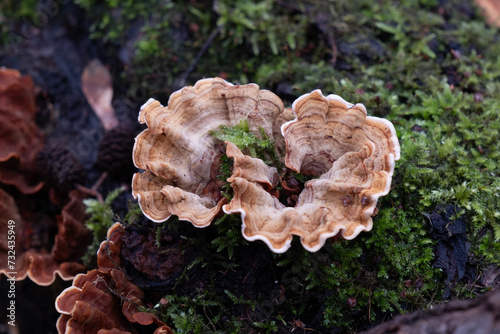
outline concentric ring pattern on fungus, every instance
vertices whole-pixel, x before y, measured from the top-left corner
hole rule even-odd
[[[298,235],[304,247],[310,251],[318,251],[324,244],[326,239],[339,234],[346,239],[353,239],[362,231],[370,231],[378,198],[389,193],[395,162],[400,156],[400,149],[394,126],[388,120],[368,116],[363,104],[350,104],[337,95],[324,96],[319,89],[299,97],[292,105],[294,119],[290,120],[290,113],[276,95],[253,84],[236,86],[218,78],[199,80],[193,87],[186,87],[171,95],[167,108],[151,98],[141,109],[139,121],[149,126],[136,139],[134,150],[134,164],[145,172],[135,174],[132,183],[133,191],[146,217],[158,222],[168,219],[172,214],[199,227],[208,226],[221,209],[227,214],[240,213],[242,220],[242,234],[248,240],[262,240],[275,252],[284,252],[289,248],[293,235]],[[248,155],[230,142],[223,143],[210,134],[222,125],[233,126],[246,119],[251,133],[258,135],[261,129],[276,142],[278,152],[283,151],[283,141],[286,145],[283,171],[267,165],[259,159]],[[312,177],[304,186],[293,207],[286,207],[276,196],[276,187],[287,169]],[[228,180],[235,194],[230,203],[220,194],[223,182],[217,178],[223,153],[234,160],[232,176]]]

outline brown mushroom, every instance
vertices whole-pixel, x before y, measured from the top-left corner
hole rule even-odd
[[[55,237],[54,244],[50,245],[51,240],[45,240],[44,234],[36,232],[44,229],[48,230],[51,222],[51,217],[41,217],[33,220],[20,216],[15,200],[0,188],[0,251],[2,255],[0,259],[0,273],[7,274],[14,271],[16,280],[21,280],[29,276],[32,281],[43,286],[52,284],[57,273],[63,280],[72,280],[76,274],[85,271],[85,266],[80,263],[80,259],[90,240],[90,233],[85,226],[85,208],[82,202],[84,195],[77,190],[70,192],[70,200],[64,207],[60,216],[56,217],[58,229],[58,233]],[[15,251],[16,257],[15,268],[10,268],[7,255],[9,250],[8,237],[9,221],[13,222],[12,226],[15,232]]]
[[[43,147],[43,136],[35,123],[35,101],[33,83],[31,77],[23,76],[16,70],[0,67],[0,120],[0,174],[0,182],[16,186],[23,194],[31,194],[40,190],[44,184],[33,177],[34,164],[37,154]]]
[[[148,325],[154,324],[158,327],[154,334],[169,334],[174,332],[154,314],[139,311],[139,307],[143,305],[144,293],[139,287],[129,281],[125,275],[120,269],[120,258],[119,253],[124,230],[120,223],[115,223],[108,231],[107,240],[102,242],[98,254],[98,268],[75,277],[72,286],[66,289],[57,297],[55,305],[57,310],[61,315],[56,324],[59,333],[139,333],[133,324]]]
[[[230,142],[226,141],[227,148],[226,153],[227,156],[234,159],[234,165],[232,174],[228,181],[228,182],[232,182],[234,178],[241,177],[251,182],[259,183],[268,187],[268,188],[272,188],[276,186],[278,179],[278,173],[276,167],[270,167],[263,162],[262,160],[245,155],[239,150],[237,146]]]
[[[294,207],[286,207],[263,188],[263,183],[247,176],[247,172],[240,169],[254,167],[238,163],[242,158],[235,159],[235,172],[229,180],[234,191],[234,196],[231,202],[223,207],[225,213],[241,213],[243,224],[243,236],[249,240],[263,240],[274,252],[283,252],[289,249],[293,234],[300,236],[303,246],[310,251],[318,251],[324,244],[326,239],[340,233],[346,239],[352,239],[362,231],[369,231],[372,227],[372,217],[379,196],[386,195],[389,191],[395,162],[400,156],[399,145],[393,125],[387,120],[367,116],[364,106],[360,104],[352,105],[336,95],[325,96],[317,90],[297,98],[292,107],[297,118],[282,125],[282,132],[286,142],[286,165],[297,172],[318,177],[307,182]],[[228,144],[228,155],[232,154],[231,149]]]
[[[161,106],[159,102],[151,99],[141,109],[138,120],[149,127],[137,137],[133,155],[135,166],[146,171],[134,175],[132,184],[133,192],[146,216],[154,221],[164,221],[174,214],[181,219],[190,221],[197,227],[208,226],[223,205],[224,213],[241,213],[244,237],[250,240],[264,240],[274,252],[284,252],[289,247],[293,235],[299,235],[306,250],[316,251],[322,247],[326,239],[340,233],[345,239],[352,239],[362,231],[370,231],[378,197],[389,192],[395,161],[399,159],[400,150],[394,126],[387,120],[368,116],[363,105],[349,103],[336,95],[324,96],[319,89],[300,97],[293,103],[292,110],[285,109],[280,99],[268,91],[260,90],[257,85],[234,86],[219,78],[199,80],[193,87],[186,87],[170,96],[168,107]],[[228,205],[220,195],[221,183],[216,179],[222,153],[220,144],[210,133],[223,125],[235,125],[246,118],[251,132],[257,133],[261,127],[268,136],[274,138],[277,152],[285,153],[285,164],[289,168],[283,189],[294,193],[286,201],[295,207],[287,207],[278,200],[279,193],[275,188],[279,177],[276,168],[267,166],[262,160],[245,155],[233,143],[227,142],[226,155],[234,159],[234,167],[229,181],[234,191],[234,197]],[[299,196],[300,187],[289,174],[290,170],[317,178],[306,182]]]
[[[142,210],[149,219],[158,222],[167,220],[172,214],[177,216],[182,220],[188,220],[196,227],[204,227],[210,224],[212,220],[220,211],[226,200],[220,193],[223,182],[216,177],[219,172],[220,158],[224,153],[224,145],[212,136],[211,132],[219,129],[221,125],[233,126],[246,119],[249,125],[250,131],[258,135],[261,127],[272,138],[276,120],[284,108],[282,101],[274,94],[265,90],[261,90],[254,84],[235,86],[219,78],[199,80],[193,87],[186,87],[172,94],[169,99],[168,106],[164,107],[157,101],[150,99],[141,109],[138,122],[147,124],[148,128],[137,136],[133,154],[134,164],[146,172],[134,174],[132,184],[133,194],[138,200]]]

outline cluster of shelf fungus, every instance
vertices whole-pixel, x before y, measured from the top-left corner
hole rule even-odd
[[[289,248],[294,234],[299,236],[304,247],[311,252],[319,250],[328,238],[339,234],[346,239],[353,239],[362,231],[370,231],[378,198],[389,193],[395,162],[400,156],[400,149],[394,126],[388,120],[368,116],[363,104],[350,104],[337,95],[324,96],[320,90],[303,95],[294,102],[291,109],[286,109],[280,98],[270,91],[262,90],[256,84],[232,85],[219,77],[201,80],[172,94],[166,107],[152,98],[140,109],[139,122],[148,126],[136,139],[133,156],[136,167],[143,170],[134,175],[132,183],[133,194],[145,215],[154,222],[161,222],[176,214],[180,220],[187,220],[197,227],[207,227],[222,211],[226,214],[240,213],[242,221],[242,234],[248,240],[263,240],[274,252],[283,253]],[[274,141],[276,152],[284,158],[284,167],[280,170],[241,150],[234,143],[217,140],[212,134],[223,126],[235,126],[243,120],[247,120],[250,132],[258,136],[263,132]],[[278,189],[291,188],[283,180],[291,171],[312,177],[294,198],[293,206],[284,205],[278,198]],[[234,193],[230,202],[220,193],[225,181],[218,178],[224,154],[233,159],[232,175],[227,179]]]

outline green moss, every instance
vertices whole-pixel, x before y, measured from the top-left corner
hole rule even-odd
[[[414,197],[409,202],[421,212],[432,211],[439,203],[455,204],[465,209],[469,222],[470,238],[475,239],[489,230],[496,241],[500,240],[498,233],[500,203],[497,190],[499,186],[498,175],[500,169],[499,158],[500,117],[496,111],[498,107],[498,97],[483,97],[481,103],[474,100],[474,94],[458,89],[451,90],[449,85],[443,81],[434,87],[432,92],[417,91],[414,103],[404,113],[410,120],[405,122],[406,127],[400,128],[403,157],[397,172],[400,176],[397,180],[402,180],[405,189],[396,188],[396,193],[402,197]],[[409,126],[417,121],[423,132],[417,133]],[[486,254],[479,249],[477,255],[492,258],[494,254]],[[413,211],[410,206],[405,205],[406,210]],[[500,259],[496,256],[496,263]],[[412,193],[406,194],[410,189]]]
[[[250,131],[247,120],[243,120],[234,126],[221,126],[219,131],[214,131],[210,134],[221,141],[228,141],[236,145],[239,149],[253,157],[261,159],[267,164],[272,164],[277,167],[281,166],[280,160],[276,152],[272,138],[269,138],[263,129],[261,127],[259,137]]]
[[[13,28],[19,20],[24,22],[22,23],[29,24],[35,27],[39,27],[45,23],[49,16],[50,15],[39,9],[43,6],[37,6],[38,2],[37,0],[27,0],[17,1],[7,0],[0,2],[0,46],[7,48],[16,48],[16,46],[23,38],[17,34],[12,32]]]
[[[234,251],[236,247],[249,244],[241,237],[241,219],[236,215],[224,215],[213,223],[217,230],[217,237],[212,240],[212,245],[216,247],[215,251],[219,253],[224,250],[226,250],[228,259],[231,260],[233,259]]]
[[[100,202],[96,199],[84,199],[83,202],[86,207],[85,213],[90,216],[85,223],[87,228],[92,232],[93,237],[92,242],[88,247],[83,259],[85,264],[89,266],[99,248],[101,242],[105,240],[107,231],[118,218],[111,208],[113,201],[125,190],[122,188],[117,188],[108,194],[103,202]],[[131,209],[127,215],[129,218],[138,213]]]
[[[265,321],[260,321],[256,319],[247,325],[243,325],[241,319],[234,317],[231,318],[226,315],[231,313],[227,303],[221,302],[220,296],[216,296],[213,292],[198,290],[196,296],[192,298],[186,296],[168,295],[163,298],[168,302],[165,304],[158,304],[152,309],[143,308],[141,311],[156,313],[166,323],[175,328],[176,333],[239,333],[258,330],[259,333],[275,333],[278,329],[277,322],[284,323],[281,318],[269,322]],[[226,290],[223,296],[233,305],[241,305],[256,309],[258,305],[257,301],[247,300],[237,296]]]
[[[7,0],[0,3],[0,19],[0,23],[4,24],[11,20],[18,18],[27,18],[32,19],[36,12],[37,8],[37,1],[32,0],[15,1]]]
[[[100,39],[105,42],[117,43],[125,41],[131,26],[141,24],[140,20],[147,20],[152,17],[156,16],[165,15],[175,5],[170,1],[164,1],[160,3],[152,1],[141,1],[143,2],[107,0],[106,1],[86,0],[76,0],[75,2],[83,8],[87,10],[92,19],[93,23],[90,28],[91,32],[91,37]],[[154,12],[151,11],[154,7]]]
[[[380,211],[371,234],[363,234],[353,241],[333,240],[316,253],[311,254],[301,249],[293,249],[285,254],[276,256],[279,260],[278,265],[291,268],[287,277],[287,288],[295,290],[297,300],[306,293],[320,292],[326,296],[323,325],[328,328],[335,327],[345,327],[355,331],[361,319],[373,321],[384,315],[388,316],[425,307],[431,302],[434,294],[439,293],[442,289],[435,279],[441,276],[438,269],[433,268],[432,240],[427,236],[424,217],[420,220],[409,219],[403,211],[388,208]],[[305,310],[297,309],[298,317]],[[355,300],[355,305],[349,304],[348,300]]]

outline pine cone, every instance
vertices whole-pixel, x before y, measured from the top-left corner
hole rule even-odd
[[[123,176],[129,178],[134,170],[132,158],[132,152],[134,144],[134,140],[136,132],[133,125],[126,123],[125,124],[121,124],[105,133],[98,147],[97,163],[96,164],[99,169],[106,171],[112,176],[117,177]]]
[[[75,188],[77,184],[84,184],[87,176],[87,172],[79,160],[65,147],[56,144],[45,148],[38,154],[37,161],[42,174],[49,185],[60,193],[68,193]]]

